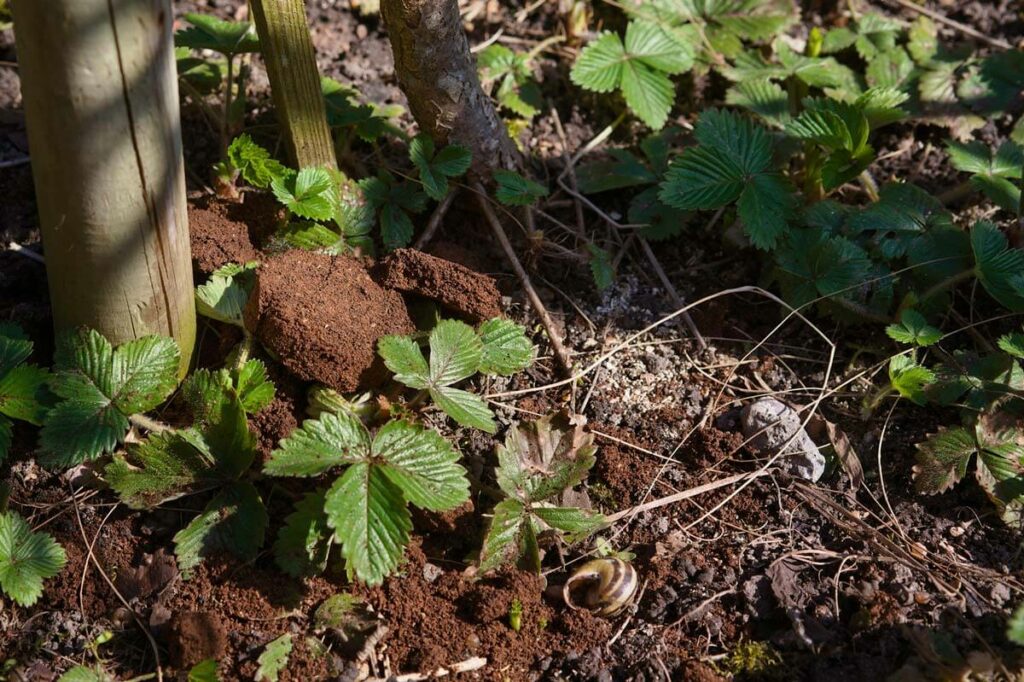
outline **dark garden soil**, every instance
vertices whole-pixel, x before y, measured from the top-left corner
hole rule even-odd
[[[478,381],[473,390],[491,397],[502,435],[513,422],[567,407],[587,417],[598,446],[597,462],[585,486],[591,504],[605,513],[633,510],[602,535],[618,551],[633,553],[642,588],[625,616],[607,620],[565,607],[557,588],[594,547],[544,544],[544,577],[510,569],[477,581],[473,568],[494,495],[495,438],[425,412],[423,417],[456,443],[473,483],[472,501],[449,513],[414,513],[414,538],[400,572],[375,589],[351,584],[334,563],[323,576],[299,581],[279,572],[269,549],[247,565],[230,558],[206,560],[186,581],[173,559],[173,536],[208,500],[187,498],[141,514],[117,503],[88,466],[57,475],[34,463],[36,430],[16,423],[13,453],[0,469],[11,489],[10,506],[64,545],[69,562],[31,609],[0,602],[0,680],[54,680],[74,663],[94,664],[97,655],[119,680],[155,671],[157,653],[165,679],[183,679],[190,665],[215,657],[222,680],[252,680],[267,642],[291,632],[295,646],[281,680],[372,679],[436,671],[478,657],[486,660],[477,670],[444,679],[518,680],[885,680],[962,679],[963,660],[998,670],[1019,670],[1019,654],[1004,637],[1006,616],[1024,594],[1020,532],[1002,525],[978,488],[967,486],[927,499],[913,493],[914,443],[956,417],[897,403],[863,421],[859,411],[872,376],[843,383],[884,358],[844,346],[830,367],[828,345],[804,323],[789,321],[755,348],[780,321],[778,305],[750,292],[716,299],[694,311],[694,320],[711,345],[703,351],[672,322],[631,341],[585,378],[568,386],[542,388],[561,378],[538,320],[467,192],[459,196],[427,251],[400,250],[378,260],[283,250],[270,239],[281,217],[268,194],[248,191],[238,203],[212,197],[207,184],[219,145],[198,111],[184,108],[193,258],[197,284],[223,263],[261,260],[257,290],[247,311],[278,391],[272,404],[250,419],[264,457],[305,418],[311,381],[349,392],[379,386],[388,377],[374,347],[380,335],[413,332],[435,307],[471,322],[502,314],[526,326],[539,349],[538,363],[518,376]],[[508,228],[576,364],[585,366],[676,308],[638,249],[622,247],[616,283],[596,294],[585,264],[569,258],[576,205],[564,195],[553,197],[543,234]],[[822,389],[834,391],[819,413],[849,437],[864,469],[863,481],[836,466],[816,485],[792,479],[778,470],[653,510],[635,507],[763,465],[741,446],[739,407],[752,397],[776,393],[801,406],[812,402]],[[0,321],[17,320],[37,343],[33,361],[48,365],[53,352],[45,271],[37,261],[5,245],[40,251],[30,165],[0,168]],[[368,102],[404,104],[379,17],[359,15],[340,0],[318,0],[307,4],[321,71],[359,89]],[[607,103],[570,86],[564,60],[540,60],[542,91],[557,107],[566,137],[543,113],[522,140],[539,178],[547,179],[618,114]],[[657,257],[686,301],[759,280],[758,254],[735,249],[695,227],[694,236],[658,244]],[[960,182],[936,150],[945,135],[937,126],[902,126],[881,137],[878,177],[904,176],[937,195]],[[552,33],[560,4],[481,1],[464,3],[472,45],[497,33],[533,45]],[[12,34],[0,31],[0,163],[28,157]],[[929,2],[923,4],[995,38],[1020,43],[1024,27],[1015,1]],[[316,608],[342,591],[363,597],[367,611],[359,636],[316,626]],[[247,125],[272,150],[276,143],[265,73],[254,61]],[[241,336],[233,327],[203,321],[196,356],[198,366],[219,367]],[[360,178],[384,163],[402,163],[404,147],[387,143],[342,149],[343,169]],[[261,481],[273,536],[305,488],[300,480]],[[817,321],[828,338],[884,348],[885,336]],[[182,0],[175,9],[243,17],[244,1]],[[683,119],[721,97],[721,83],[699,82],[694,102],[680,104]],[[804,2],[813,21],[834,26],[846,3]],[[597,151],[634,142],[639,129],[625,125]],[[514,600],[523,606],[522,626],[513,630],[508,615]],[[628,203],[613,196],[601,208],[622,215]],[[173,423],[183,408],[175,397],[161,417]],[[991,121],[984,134],[1002,135],[1006,121]],[[587,230],[612,230],[588,212]],[[897,14],[898,2],[877,2],[876,7]],[[107,630],[115,636],[97,648],[92,643]]]

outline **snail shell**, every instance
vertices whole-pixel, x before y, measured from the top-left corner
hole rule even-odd
[[[617,558],[600,558],[589,561],[578,568],[569,578],[563,588],[563,597],[566,604],[573,609],[586,609],[599,616],[610,617],[621,611],[634,599],[638,584],[638,578],[635,570],[629,563]]]

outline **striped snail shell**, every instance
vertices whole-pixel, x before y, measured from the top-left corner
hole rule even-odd
[[[566,604],[573,609],[586,609],[599,616],[610,617],[621,611],[634,599],[638,585],[638,579],[635,569],[627,562],[617,558],[606,557],[589,561],[578,568],[569,578],[563,588],[563,597]]]

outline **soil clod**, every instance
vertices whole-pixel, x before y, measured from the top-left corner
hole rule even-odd
[[[476,322],[500,316],[502,312],[500,303],[501,296],[493,278],[475,271],[463,265],[412,249],[398,249],[383,259],[374,269],[374,274],[382,286],[431,299],[460,316]]]

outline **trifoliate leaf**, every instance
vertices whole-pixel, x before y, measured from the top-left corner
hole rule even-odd
[[[223,482],[225,477],[216,469],[213,455],[197,433],[186,434],[176,431],[153,433],[145,441],[129,444],[126,455],[116,455],[104,471],[104,478],[124,503],[135,509],[151,509],[164,502],[217,487]]]
[[[458,144],[450,145],[436,153],[433,139],[425,134],[419,134],[411,141],[409,151],[411,160],[419,170],[421,181],[428,196],[438,201],[442,200],[448,192],[448,178],[457,177],[463,174],[469,169],[472,159],[470,150]]]
[[[381,236],[386,248],[390,250],[406,246],[412,241],[413,225],[408,213],[420,213],[426,208],[427,195],[419,190],[417,186],[407,182],[399,182],[387,171],[381,170],[377,177],[364,178],[358,183],[363,192],[368,205],[378,213],[381,227]]]
[[[757,51],[750,51],[738,54],[732,66],[726,66],[721,69],[722,75],[735,82],[746,82],[762,80],[782,80],[794,77],[813,87],[834,88],[843,91],[857,91],[857,78],[853,71],[830,57],[809,57],[795,52],[783,43],[777,43],[776,52],[777,62],[769,61]]]
[[[675,88],[668,75],[682,73],[693,66],[693,47],[680,40],[658,23],[643,21],[631,21],[627,27],[624,45],[618,34],[604,32],[592,43],[582,50],[570,74],[572,81],[583,88],[597,92],[608,92],[619,88],[631,110],[650,127],[657,129],[663,127],[675,98]]]
[[[273,547],[276,564],[288,575],[298,578],[320,574],[326,569],[332,534],[327,524],[327,519],[324,511],[325,493],[322,489],[306,494],[296,505],[294,511],[285,518],[285,522],[279,531]]]
[[[906,254],[908,249],[920,243],[922,236],[941,230],[955,229],[951,215],[934,196],[913,185],[893,183],[881,188],[878,201],[850,217],[848,225],[854,232],[870,234],[884,257],[888,259],[898,258]]]
[[[971,182],[999,207],[1014,214],[1019,212],[1021,201],[1021,190],[1019,183],[1024,165],[1024,147],[1010,140],[1003,143],[994,154],[982,142],[973,142],[965,144],[952,141],[947,146],[951,161],[958,170],[972,173]]]
[[[249,430],[245,412],[231,374],[225,369],[215,371],[200,369],[193,373],[182,386],[182,393],[193,414],[196,431],[202,438],[189,436],[190,431],[178,432],[190,440],[197,449],[210,452],[209,457],[227,479],[239,478],[251,465],[255,451],[255,437]]]
[[[886,332],[889,337],[901,343],[909,344],[924,347],[932,345],[941,339],[942,335],[940,330],[928,324],[926,318],[915,310],[910,309],[903,311],[899,324],[891,324],[886,328]]]
[[[163,402],[175,387],[180,360],[179,350],[173,340],[165,337],[149,336],[123,344],[116,349],[96,330],[82,329],[60,338],[56,358],[56,373],[51,382],[51,389],[63,400],[51,411],[41,432],[41,443],[44,453],[41,460],[50,466],[71,466],[111,450],[124,439],[129,427],[128,416],[146,412]]]
[[[364,142],[374,142],[387,132],[403,139],[405,134],[391,120],[405,112],[400,105],[381,106],[361,103],[359,92],[351,87],[326,76],[321,78],[321,89],[324,99],[328,123],[333,128],[349,128]]]
[[[535,349],[527,336],[524,327],[509,320],[495,318],[482,323],[477,331],[483,345],[483,355],[479,367],[479,372],[492,375],[509,376],[528,367],[533,361]]]
[[[223,266],[212,273],[206,283],[196,288],[196,304],[197,312],[209,318],[244,328],[243,312],[255,285],[258,263],[252,262],[244,265],[230,264]]]
[[[776,275],[780,282],[786,300],[793,306],[802,306],[821,297],[828,298],[838,296],[853,298],[854,293],[865,284],[871,270],[871,264],[866,254],[855,245],[843,238],[831,238],[814,229],[792,230],[776,252]]]
[[[964,409],[980,412],[988,406],[1010,394],[1024,390],[1024,371],[1012,356],[1002,353],[984,355],[963,351],[954,351],[952,361],[939,364],[935,369],[936,380],[928,389],[928,398],[941,405],[960,404]]]
[[[741,107],[758,115],[768,123],[777,128],[785,126],[791,119],[788,93],[778,84],[767,79],[745,80],[734,85],[726,92],[726,103],[735,106]]]
[[[915,64],[906,50],[901,47],[896,47],[876,54],[869,63],[865,71],[865,80],[870,87],[899,87],[904,86],[915,72]]]
[[[263,189],[270,187],[273,181],[285,178],[290,172],[285,166],[272,157],[268,151],[253,141],[249,134],[243,133],[233,140],[228,149],[228,158],[232,166],[238,170],[247,183],[255,187]]]
[[[965,428],[956,428],[941,431],[917,445],[916,464],[913,469],[915,489],[922,494],[937,494],[949,490],[965,476],[970,459],[976,450],[976,442],[974,436]]]
[[[481,548],[479,570],[481,574],[491,571],[510,561],[520,551],[520,537],[523,526],[529,523],[529,518],[525,507],[519,500],[509,498],[501,501],[495,506],[491,522]]]
[[[388,423],[377,432],[372,444],[372,456],[377,460],[386,476],[401,489],[405,499],[413,505],[425,509],[438,511],[456,507],[468,499],[468,482],[465,476],[465,471],[458,463],[459,455],[447,440],[435,431],[400,420],[396,420]]]
[[[197,50],[209,49],[228,56],[252,52],[258,52],[260,48],[257,33],[249,22],[232,22],[223,20],[209,14],[187,13],[183,16],[192,26],[177,32],[174,38],[175,46],[186,47]]]
[[[65,550],[45,532],[33,532],[27,522],[11,510],[0,514],[0,587],[6,595],[21,606],[32,606],[42,594],[43,581],[58,574],[66,562]]]
[[[334,215],[335,198],[330,195],[337,190],[327,169],[321,168],[304,168],[296,174],[275,179],[271,184],[271,189],[279,201],[295,215],[314,220],[330,220]]]
[[[933,371],[917,363],[915,359],[910,355],[903,354],[894,356],[890,359],[889,368],[889,376],[892,387],[902,396],[919,405],[924,405],[927,399],[924,390],[927,385],[935,381],[936,376]]]
[[[370,438],[366,428],[358,418],[348,413],[335,414],[325,411],[317,420],[305,420],[302,426],[281,441],[264,465],[264,473],[273,476],[289,476],[308,477],[320,475],[336,466],[358,462],[366,458],[370,451]]]
[[[606,250],[599,247],[592,243],[587,243],[587,249],[590,254],[590,258],[589,262],[591,274],[598,291],[603,291],[612,285],[615,277],[615,273],[611,255]]]
[[[998,345],[1000,349],[1014,357],[1024,359],[1024,334],[1017,332],[1005,335],[999,338]]]
[[[349,467],[327,492],[325,506],[329,524],[335,531],[335,536],[341,544],[348,571],[369,585],[379,584],[398,567],[408,541],[412,523],[401,489],[393,483],[381,468],[367,462],[359,462]]]
[[[255,676],[256,682],[277,682],[279,674],[287,667],[289,658],[293,647],[291,633],[286,633],[269,643],[257,659],[258,667]]]
[[[273,400],[275,393],[275,385],[267,379],[267,370],[263,362],[257,359],[250,359],[238,370],[236,382],[236,392],[244,410],[250,414],[256,414],[269,405]]]
[[[230,553],[244,561],[253,560],[262,545],[269,520],[265,507],[255,487],[247,481],[239,481],[227,486],[207,504],[205,510],[174,536],[177,565],[187,579],[195,567],[205,558],[218,553]]]
[[[527,179],[513,171],[498,169],[493,172],[493,177],[496,184],[495,196],[499,202],[506,205],[525,206],[534,204],[540,198],[548,195],[548,189],[539,183]]]
[[[975,259],[975,274],[988,293],[1003,306],[1015,312],[1024,311],[1024,250],[1009,247],[1006,237],[995,225],[986,221],[980,221],[970,230],[971,245]]]

